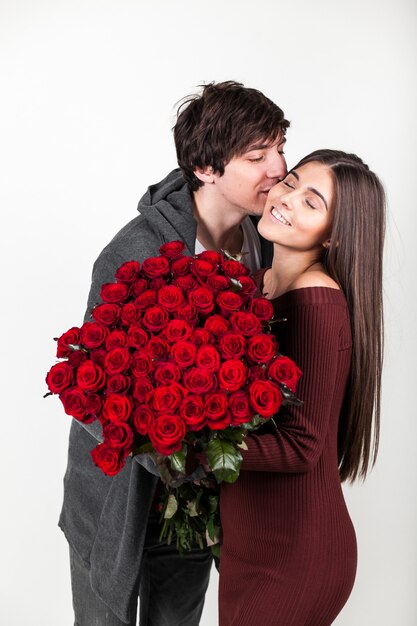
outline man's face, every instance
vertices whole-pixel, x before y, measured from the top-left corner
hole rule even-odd
[[[216,194],[220,205],[226,210],[237,210],[246,215],[262,215],[268,193],[273,186],[286,175],[287,169],[283,150],[286,138],[281,136],[273,142],[262,141],[250,146],[242,155],[232,158],[226,166],[223,176],[215,175]]]

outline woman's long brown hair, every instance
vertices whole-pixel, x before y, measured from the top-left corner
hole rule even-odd
[[[364,478],[375,462],[378,450],[380,425],[380,395],[383,354],[383,330],[382,263],[385,228],[385,197],[384,190],[377,176],[355,155],[333,150],[318,150],[303,158],[294,169],[312,161],[322,163],[332,171],[335,189],[334,213],[330,246],[325,253],[323,261],[330,276],[339,284],[345,295],[350,313],[353,343],[351,371],[339,425],[338,442],[339,468],[341,479],[353,481],[359,477]]]

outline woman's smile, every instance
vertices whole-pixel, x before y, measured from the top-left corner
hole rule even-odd
[[[283,216],[275,206],[272,206],[270,211],[273,217],[276,220],[280,222],[285,225],[291,226],[290,222]]]

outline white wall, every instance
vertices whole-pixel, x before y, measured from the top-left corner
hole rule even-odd
[[[416,329],[416,198],[415,189],[417,8],[413,0],[301,0],[293,3],[268,0],[212,0],[208,4],[189,0],[100,0],[0,0],[0,97],[1,305],[1,467],[2,492],[1,515],[0,622],[6,626],[70,626],[72,615],[66,541],[56,525],[61,503],[69,423],[56,398],[43,399],[45,374],[55,359],[53,337],[82,320],[94,258],[116,231],[136,214],[136,203],[147,185],[160,179],[176,163],[170,129],[174,120],[174,103],[204,81],[234,79],[260,89],[283,107],[292,124],[286,149],[289,164],[316,147],[334,147],[358,152],[381,177],[387,188],[389,207],[385,278],[386,340],[382,436],[379,463],[366,483],[345,489],[359,544],[359,567],[355,588],[345,610],[336,622],[338,626],[410,626],[417,623],[416,510]],[[202,626],[216,625],[216,577],[213,573]]]

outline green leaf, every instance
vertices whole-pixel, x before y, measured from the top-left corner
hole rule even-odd
[[[172,470],[179,473],[184,474],[186,473],[186,466],[187,446],[183,446],[182,450],[174,453],[169,456],[170,463]]]
[[[174,494],[170,494],[168,497],[167,504],[164,514],[164,518],[166,519],[170,519],[174,516],[178,509],[178,503],[176,498]]]
[[[228,428],[222,431],[218,431],[218,438],[226,440],[240,443],[243,439],[245,435],[245,429],[238,427],[233,428]]]
[[[197,500],[195,500],[187,502],[187,511],[189,516],[191,517],[195,517],[199,515],[199,513],[197,509],[197,504],[198,506]]]
[[[135,446],[132,451],[133,455],[146,453],[151,454],[153,451],[153,447],[152,445],[149,441],[148,443],[144,443],[138,446]]]
[[[240,466],[242,461],[242,457],[234,443],[218,438],[211,440],[208,445],[206,451],[207,460],[218,482],[224,481],[227,482],[232,483],[236,481],[239,475]]]
[[[220,544],[215,544],[211,546],[211,550],[213,555],[218,558],[220,558]]]

